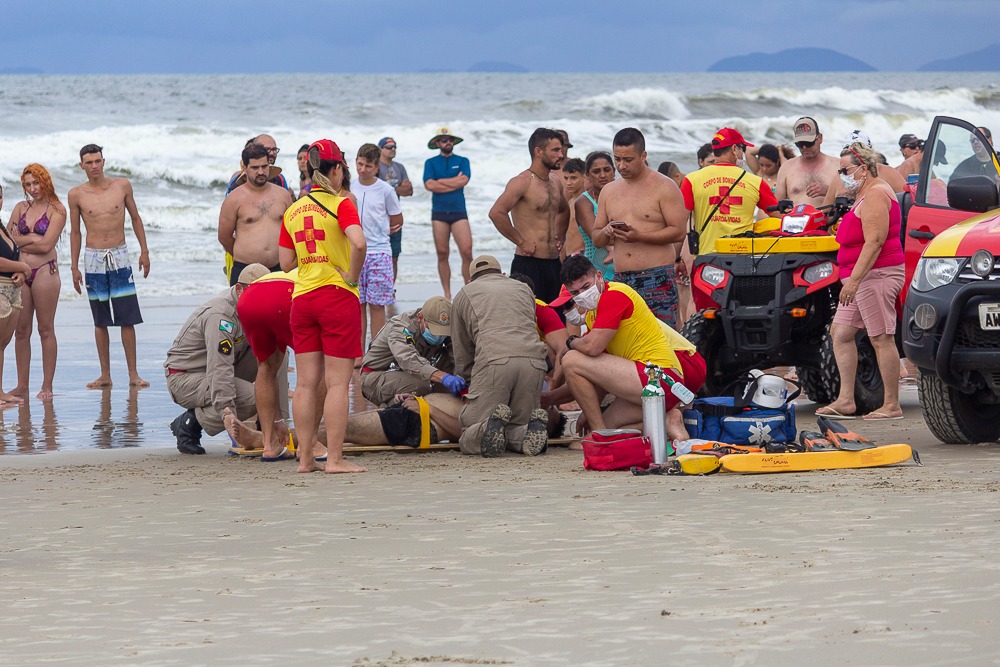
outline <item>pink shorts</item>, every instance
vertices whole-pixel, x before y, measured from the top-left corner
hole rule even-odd
[[[358,282],[360,303],[380,306],[395,304],[394,287],[394,278],[391,255],[384,253],[367,254]]]
[[[867,331],[869,337],[895,333],[897,319],[896,302],[904,281],[905,269],[900,265],[872,269],[861,282],[854,301],[850,305],[839,304],[833,322],[837,324],[849,326]]]
[[[356,358],[362,356],[360,303],[353,293],[341,287],[330,285],[293,297],[290,322],[293,339],[293,348],[297,354],[322,351],[325,356],[341,358]]]
[[[707,365],[705,359],[697,352],[675,351],[684,376],[677,373],[676,369],[665,369],[665,374],[669,375],[671,379],[682,384],[691,391],[697,393],[703,386],[707,376]],[[679,399],[670,391],[670,386],[665,380],[661,380],[661,386],[666,394],[665,409],[669,411],[679,404]],[[643,386],[647,385],[648,377],[644,362],[635,362],[638,375]]]

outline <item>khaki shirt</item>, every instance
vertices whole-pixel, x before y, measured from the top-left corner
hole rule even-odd
[[[429,381],[433,373],[440,371],[450,374],[454,372],[454,361],[450,341],[437,346],[432,346],[418,333],[419,329],[417,319],[420,309],[400,314],[390,319],[373,340],[362,361],[363,366],[379,371],[389,370],[393,365],[398,369]]]
[[[235,288],[229,288],[198,307],[185,322],[167,354],[163,368],[205,373],[211,384],[211,403],[219,409],[234,406],[236,401],[235,377],[254,383],[256,377],[257,365],[236,314],[236,302]]]
[[[547,347],[539,340],[536,324],[534,296],[527,285],[499,274],[486,274],[465,285],[455,297],[452,308],[452,341],[455,358],[455,374],[466,379],[471,379],[474,368],[482,368],[493,362],[514,357],[532,358],[544,361]]]

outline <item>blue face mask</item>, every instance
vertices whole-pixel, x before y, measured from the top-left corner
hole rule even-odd
[[[427,343],[433,346],[440,345],[446,341],[448,337],[446,336],[438,336],[431,333],[429,329],[422,332],[422,336]]]

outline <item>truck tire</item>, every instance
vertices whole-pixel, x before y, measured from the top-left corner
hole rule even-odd
[[[698,312],[691,316],[685,323],[680,331],[681,335],[695,346],[700,355],[706,360],[707,368],[705,385],[699,394],[709,396],[715,395],[726,387],[731,380],[721,376],[718,365],[719,353],[720,348],[724,341],[720,325],[715,321],[706,319],[702,313]]]
[[[884,404],[884,386],[874,348],[865,331],[859,331],[856,337],[856,342],[858,353],[858,361],[854,393],[857,414],[862,415],[878,409]]]
[[[973,397],[945,384],[936,374],[920,370],[918,390],[925,422],[934,436],[944,443],[951,444],[965,444],[997,441],[1000,436],[1000,405],[978,403]]]
[[[839,393],[840,387],[840,377],[833,350],[832,340],[828,329],[822,340],[819,351],[819,363],[815,368],[809,367],[801,367],[797,369],[803,393],[814,402],[818,404],[828,404],[834,402]]]

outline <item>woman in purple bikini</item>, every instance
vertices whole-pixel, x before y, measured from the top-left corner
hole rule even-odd
[[[50,174],[42,165],[33,163],[24,168],[20,179],[27,198],[15,206],[8,224],[8,232],[21,249],[21,258],[32,268],[22,288],[22,308],[15,335],[15,349],[18,382],[11,394],[27,396],[29,381],[33,320],[37,320],[42,351],[43,381],[37,398],[51,399],[57,355],[57,343],[54,331],[54,321],[61,285],[57,262],[56,246],[67,220],[66,210],[56,194]]]

